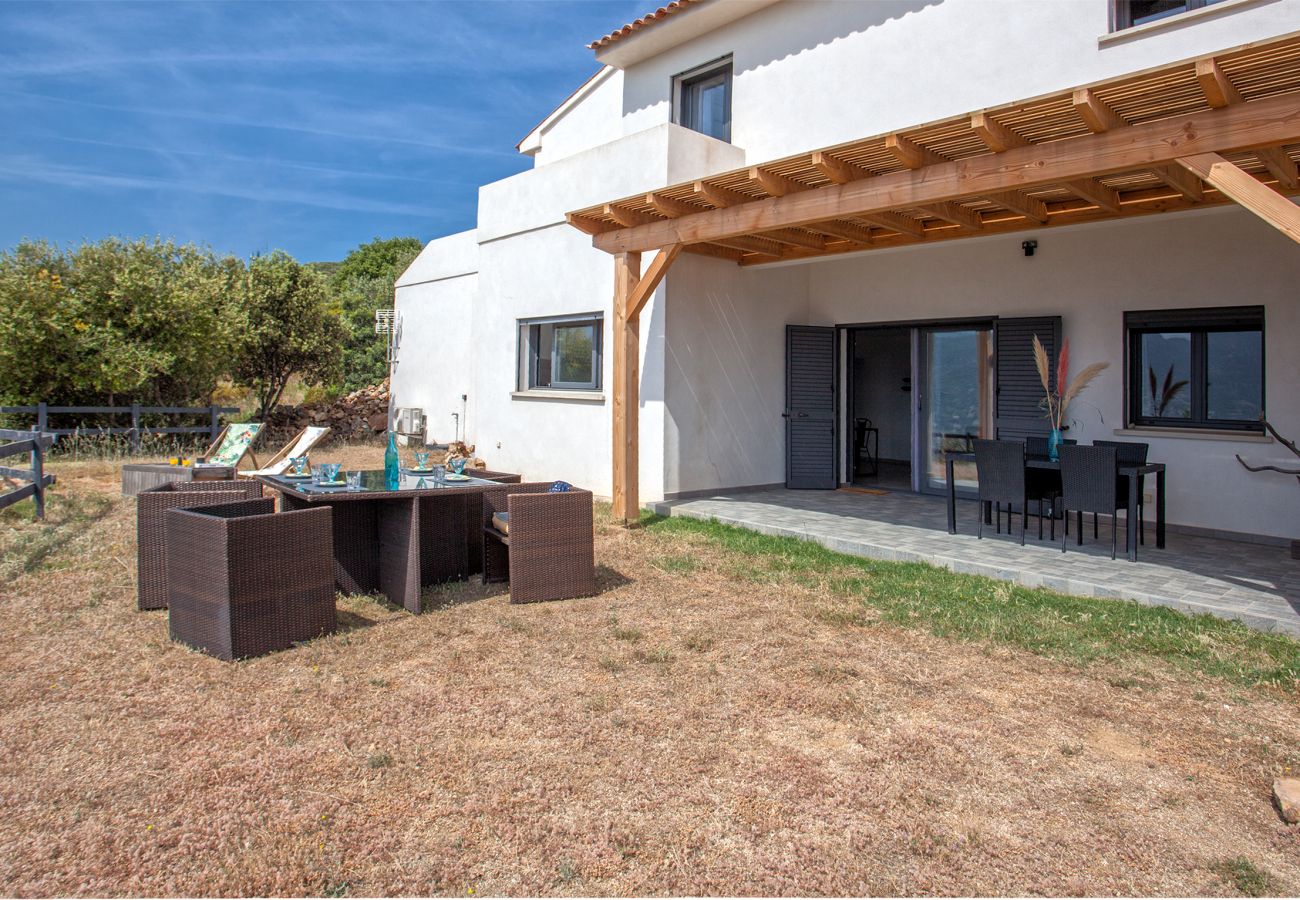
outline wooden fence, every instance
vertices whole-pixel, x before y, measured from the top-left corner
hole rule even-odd
[[[145,434],[208,434],[210,440],[215,440],[221,429],[220,418],[222,414],[238,412],[237,408],[213,405],[206,407],[149,407],[136,404],[128,406],[51,406],[45,403],[26,406],[0,406],[0,414],[36,415],[35,429],[42,434],[54,436],[92,434],[129,435],[133,452],[139,450],[141,436]],[[47,423],[50,416],[95,415],[130,416],[131,426],[99,426],[64,428],[50,428]],[[141,424],[141,417],[146,415],[193,416],[207,416],[207,425],[186,427],[176,426],[158,427]]]
[[[30,469],[25,469],[0,466],[0,478],[27,483],[23,486],[0,494],[0,510],[30,497],[35,500],[37,518],[43,518],[45,509],[45,489],[55,483],[55,475],[44,473],[43,464],[44,451],[55,442],[54,436],[35,430],[30,432],[0,429],[0,441],[10,442],[0,444],[0,459],[26,453],[30,454]]]

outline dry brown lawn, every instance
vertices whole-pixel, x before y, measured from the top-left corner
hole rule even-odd
[[[239,664],[222,663],[167,641],[165,614],[134,611],[134,505],[117,497],[113,465],[57,465],[63,503],[102,496],[35,570],[0,581],[0,893],[20,895],[321,894],[1230,894],[1245,891],[1300,892],[1300,829],[1283,825],[1270,806],[1270,781],[1300,745],[1300,701],[1283,690],[1240,687],[1150,661],[1073,665],[998,646],[956,642],[855,617],[826,616],[823,591],[778,580],[737,580],[734,558],[705,539],[597,525],[603,593],[592,599],[513,607],[500,586],[462,585],[434,592],[432,611],[417,618],[362,597],[342,600],[344,632],[283,653]]]

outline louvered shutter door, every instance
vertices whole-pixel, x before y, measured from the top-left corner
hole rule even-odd
[[[835,368],[836,333],[834,328],[788,325],[787,330],[786,441],[786,487],[793,489],[836,489]]]
[[[997,439],[1022,439],[1028,436],[1047,436],[1051,428],[1043,403],[1044,393],[1033,354],[1033,338],[1036,334],[1047,352],[1053,370],[1061,340],[1062,319],[1058,316],[1025,318],[1000,318],[995,323],[996,380],[995,430]],[[1053,371],[1052,382],[1054,387],[1055,377]]]

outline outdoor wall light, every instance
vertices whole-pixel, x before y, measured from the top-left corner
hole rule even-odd
[[[1025,256],[1030,257],[1034,256],[1038,243],[1036,240],[1027,240],[1022,242],[1021,246]]]

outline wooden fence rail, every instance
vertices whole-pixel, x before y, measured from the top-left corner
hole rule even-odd
[[[0,414],[36,415],[35,430],[43,434],[59,436],[85,434],[129,435],[133,451],[139,451],[141,436],[145,434],[208,434],[210,440],[215,440],[221,430],[220,418],[222,414],[238,412],[238,408],[211,405],[206,407],[153,407],[136,404],[128,406],[55,406],[42,403],[28,406],[0,406]],[[52,416],[78,415],[131,415],[131,427],[101,426],[66,428],[48,428],[48,417]],[[207,425],[191,427],[169,426],[165,427],[141,426],[141,415],[178,415],[207,416]]]
[[[55,475],[44,473],[43,462],[44,451],[54,443],[55,436],[37,431],[22,431],[0,429],[0,440],[9,443],[0,443],[0,459],[26,453],[30,456],[30,468],[26,469],[0,466],[0,479],[22,482],[27,482],[22,486],[0,494],[0,510],[30,497],[34,499],[37,518],[43,518],[45,510],[45,489],[55,483]]]

